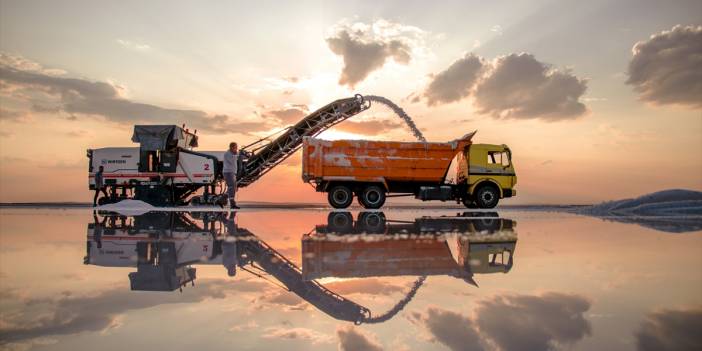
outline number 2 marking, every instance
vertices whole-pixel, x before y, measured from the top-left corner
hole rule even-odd
[[[204,164],[204,170],[209,170],[210,166],[209,168],[209,164]]]

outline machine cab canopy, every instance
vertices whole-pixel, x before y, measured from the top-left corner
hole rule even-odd
[[[196,135],[176,125],[135,125],[132,140],[134,142],[140,143],[140,147],[142,151],[161,151],[172,150],[178,147],[189,149],[198,145]]]

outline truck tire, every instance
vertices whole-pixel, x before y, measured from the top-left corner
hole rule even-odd
[[[374,212],[360,212],[357,219],[356,224],[356,232],[363,232],[371,234],[379,234],[385,232],[386,223],[386,219],[383,212],[372,211]]]
[[[335,208],[345,208],[349,207],[353,200],[353,193],[350,188],[344,185],[337,185],[332,187],[328,193],[328,201],[331,206]]]
[[[353,232],[353,218],[350,212],[329,212],[327,220],[327,228],[328,232],[339,234],[349,234]]]
[[[487,209],[494,208],[497,204],[499,200],[499,192],[495,186],[489,185],[480,186],[475,194],[475,202],[479,208],[483,209]]]
[[[377,209],[382,207],[386,199],[386,195],[384,190],[380,186],[374,185],[369,185],[364,188],[359,195],[359,201],[364,208],[369,209]]]

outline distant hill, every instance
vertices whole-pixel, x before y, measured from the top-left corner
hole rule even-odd
[[[702,230],[702,192],[682,189],[671,189],[644,195],[636,198],[605,202],[597,205],[587,206],[576,209],[575,213],[593,216],[619,222],[634,223],[657,230],[673,233],[677,233]]]

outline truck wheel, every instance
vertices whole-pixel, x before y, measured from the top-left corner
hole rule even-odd
[[[331,206],[335,208],[345,208],[349,207],[353,200],[353,194],[350,188],[346,186],[342,185],[335,185],[328,193],[328,201]]]
[[[499,200],[499,193],[497,189],[493,186],[489,185],[485,185],[480,187],[476,193],[475,197],[476,199],[475,201],[478,207],[484,209],[494,208],[497,204]]]
[[[349,234],[353,232],[353,218],[350,212],[330,212],[327,219],[328,221],[328,231],[333,233],[342,234]]]
[[[360,212],[357,219],[356,224],[356,228],[357,232],[363,232],[373,234],[377,234],[385,232],[386,220],[384,213],[382,212],[372,211],[374,212]]]
[[[362,190],[359,197],[359,201],[364,208],[369,209],[377,209],[383,206],[386,199],[385,191],[380,186],[374,185],[369,185]]]

